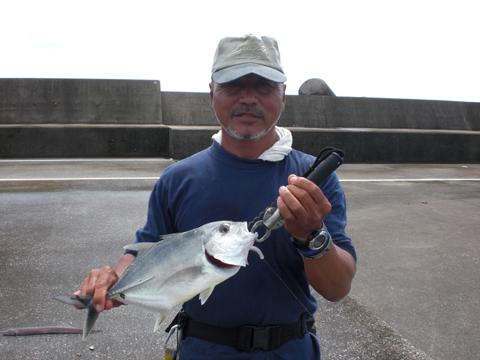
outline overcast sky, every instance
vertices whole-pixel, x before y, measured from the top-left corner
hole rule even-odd
[[[267,35],[277,38],[287,79],[287,94],[296,94],[300,85],[309,78],[322,78],[340,96],[451,100],[480,102],[480,34],[479,5],[477,0],[398,0],[312,0],[246,0],[240,1],[218,0],[114,0],[0,0],[0,38],[1,42],[0,77],[8,78],[19,77],[135,79],[160,80],[162,90],[207,92],[212,59],[217,42],[222,37],[248,34]]]

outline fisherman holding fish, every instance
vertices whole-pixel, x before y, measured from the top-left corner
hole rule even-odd
[[[317,303],[310,291],[309,285],[327,300],[337,301],[348,295],[356,266],[356,252],[346,231],[346,204],[343,190],[334,172],[318,185],[302,176],[314,161],[315,157],[293,149],[291,131],[277,125],[285,105],[286,76],[281,65],[278,44],[274,38],[248,35],[243,37],[227,37],[219,42],[214,58],[210,87],[211,105],[221,127],[209,147],[168,167],[157,182],[150,196],[146,224],[136,232],[136,239],[114,268],[108,267],[91,270],[75,294],[78,298],[93,294],[93,305],[98,313],[139,297],[143,305],[159,312],[160,321],[165,315],[162,311],[170,300],[157,294],[150,304],[146,304],[147,295],[129,293],[119,285],[127,276],[143,270],[134,260],[143,247],[160,262],[171,261],[168,267],[183,266],[170,275],[176,279],[165,292],[173,293],[185,302],[176,322],[182,329],[182,339],[177,355],[179,359],[320,359],[320,349],[315,334],[312,315],[317,309]],[[266,241],[254,243],[256,239],[243,224],[254,219],[268,205],[277,206],[284,226],[274,230]],[[192,239],[202,238],[200,250],[187,250],[185,238]],[[152,276],[134,280],[152,289],[156,277]],[[217,239],[238,230],[239,238],[228,243]],[[157,242],[166,234],[159,243],[170,244],[165,249],[143,244]],[[213,274],[227,274],[229,279],[212,280]],[[253,248],[260,256],[248,254]],[[186,296],[186,288],[196,288]],[[202,286],[210,281],[209,286],[204,290]],[[235,248],[240,242],[244,248]],[[211,223],[214,228],[203,227]]]

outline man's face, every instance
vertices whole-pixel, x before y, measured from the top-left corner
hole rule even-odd
[[[219,122],[228,135],[238,140],[256,140],[260,139],[272,129],[276,125],[281,114],[284,108],[285,98],[285,85],[276,83],[256,75],[250,74],[228,83],[222,84],[210,83],[210,94],[213,109]]]

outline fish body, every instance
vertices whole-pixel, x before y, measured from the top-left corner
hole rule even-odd
[[[161,236],[161,241],[153,243],[136,243],[126,246],[125,249],[140,251],[138,257],[126,270],[115,285],[108,292],[107,297],[125,304],[131,304],[149,310],[157,315],[154,331],[158,329],[159,325],[166,315],[176,306],[185,302],[198,295],[203,305],[217,285],[236,274],[242,266],[247,266],[247,258],[250,250],[257,252],[259,256],[263,258],[261,251],[253,245],[258,236],[249,232],[246,222],[216,221],[186,232]],[[82,299],[72,297],[70,302],[57,296],[58,300],[74,305],[78,308],[89,308],[83,330],[83,338],[89,334],[97,318],[98,314],[92,305],[91,297]]]

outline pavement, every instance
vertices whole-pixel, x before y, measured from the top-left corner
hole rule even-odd
[[[345,164],[338,171],[347,196],[349,212],[349,231],[358,250],[358,268],[350,296],[335,304],[319,299],[321,310],[316,313],[323,359],[436,359],[440,360],[455,359],[478,360],[480,351],[480,286],[480,164],[411,165]],[[154,182],[171,159],[63,159],[59,160],[0,160],[0,324],[0,331],[11,328],[58,325],[82,327],[84,313],[52,300],[54,295],[73,292],[90,268],[114,263],[122,253],[121,246],[131,241],[135,230],[144,224],[148,197]],[[151,314],[126,306],[101,315],[96,326],[101,332],[93,334],[83,342],[80,335],[50,335],[19,337],[0,336],[0,359],[161,359],[163,354],[164,333],[153,333],[154,318]]]

